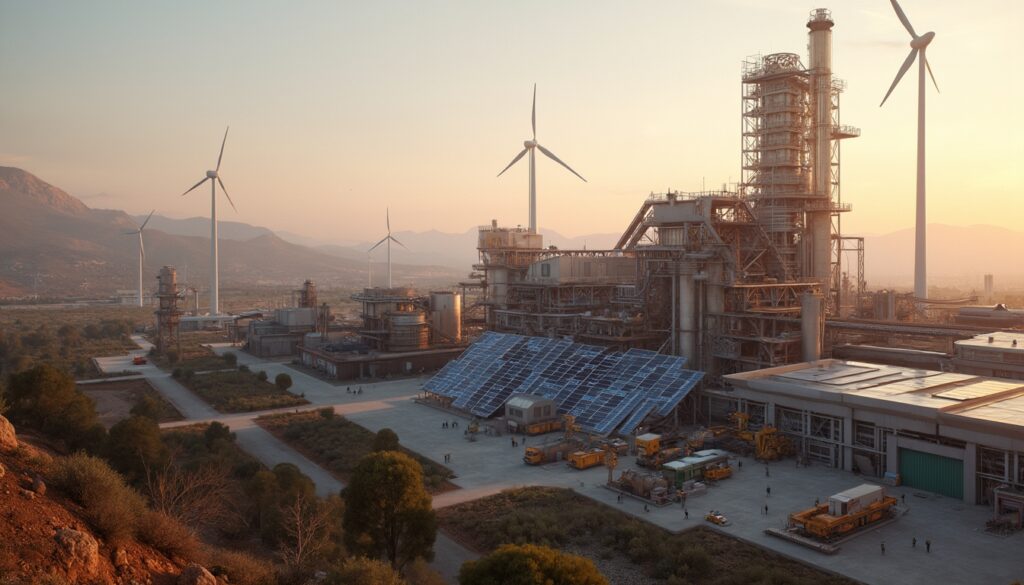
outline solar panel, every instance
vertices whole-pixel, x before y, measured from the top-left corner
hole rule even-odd
[[[703,373],[682,369],[683,357],[661,355],[649,350],[632,349],[624,353],[601,347],[575,343],[566,340],[486,332],[457,359],[451,362],[423,385],[426,390],[452,399],[453,406],[485,418],[497,413],[512,394],[527,393],[552,399],[561,412],[574,415],[578,424],[588,431],[606,435],[622,425],[624,432],[631,432],[652,412],[662,416],[669,413],[701,379]]]

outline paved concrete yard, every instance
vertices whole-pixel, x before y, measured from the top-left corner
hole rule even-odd
[[[1005,538],[987,534],[982,530],[990,512],[986,507],[965,505],[950,499],[896,487],[889,492],[897,496],[906,495],[907,513],[894,522],[863,533],[841,544],[839,553],[830,556],[763,534],[766,528],[783,526],[788,513],[812,506],[816,497],[825,502],[828,496],[863,482],[851,473],[819,467],[797,468],[792,460],[769,464],[770,477],[765,477],[765,465],[745,457],[733,477],[720,482],[703,495],[691,497],[687,504],[691,516],[687,521],[679,504],[644,512],[642,502],[628,498],[618,505],[615,493],[602,487],[608,475],[604,466],[578,472],[560,463],[534,467],[522,464],[523,446],[513,448],[509,437],[480,436],[476,442],[466,441],[462,432],[468,421],[410,400],[387,400],[389,408],[364,410],[346,415],[352,420],[374,431],[387,426],[397,432],[403,444],[440,463],[447,452],[453,456],[449,465],[459,477],[453,481],[463,489],[436,497],[436,508],[486,496],[510,487],[533,485],[566,487],[675,532],[696,525],[713,526],[702,518],[712,508],[725,514],[733,523],[721,531],[815,565],[871,584],[1005,583],[1024,578],[1024,533]],[[459,429],[441,429],[443,420],[460,420]],[[633,463],[633,456],[622,457],[616,475]],[[925,553],[925,539],[932,540],[932,553]],[[918,539],[917,549],[910,547],[914,536]],[[883,540],[886,545],[886,556],[880,554]],[[543,440],[529,437],[526,444]],[[766,495],[766,487],[771,486],[771,497]]]

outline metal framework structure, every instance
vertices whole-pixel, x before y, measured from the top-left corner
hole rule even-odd
[[[158,309],[155,313],[156,317],[157,341],[157,349],[158,353],[164,353],[173,347],[180,353],[180,347],[179,326],[182,313],[178,306],[178,301],[181,296],[176,281],[176,269],[171,266],[163,266],[157,278],[158,282],[157,296],[158,302]]]

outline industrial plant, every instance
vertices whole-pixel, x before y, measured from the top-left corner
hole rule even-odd
[[[833,73],[832,12],[816,8],[807,18],[808,54],[774,53],[745,59],[740,79],[740,182],[714,190],[653,192],[641,199],[613,248],[563,249],[547,244],[537,228],[536,150],[582,180],[586,180],[536,140],[536,87],[534,87],[530,138],[500,176],[528,155],[528,226],[504,227],[495,219],[477,229],[477,259],[467,280],[442,290],[418,291],[392,282],[391,245],[406,246],[392,235],[388,209],[385,234],[366,254],[384,245],[388,260],[384,286],[368,285],[349,297],[359,305],[358,319],[338,320],[309,279],[293,293],[290,307],[220,316],[217,294],[216,199],[217,170],[207,172],[212,188],[213,221],[211,313],[202,323],[228,327],[245,350],[259,358],[285,358],[306,372],[334,381],[367,381],[430,374],[417,397],[420,404],[473,419],[464,436],[473,442],[479,434],[565,435],[527,447],[522,461],[531,466],[565,460],[575,470],[607,466],[606,488],[656,507],[681,502],[734,475],[729,458],[749,455],[764,463],[790,457],[797,462],[856,473],[866,484],[833,494],[825,503],[790,514],[785,528],[770,533],[833,555],[839,539],[898,518],[907,509],[881,486],[902,486],[992,508],[994,521],[1020,529],[1024,524],[1024,321],[1021,311],[993,304],[993,275],[985,275],[983,298],[928,299],[923,264],[924,152],[919,148],[917,269],[914,293],[866,288],[864,237],[844,233],[842,217],[854,209],[840,187],[842,142],[859,137],[861,131],[841,118],[841,99],[847,85]],[[174,347],[183,322],[174,270],[164,266],[157,295],[158,349]],[[896,14],[912,37],[912,51],[892,87],[919,56],[922,82],[928,64],[923,52],[935,34],[917,35],[895,1]],[[630,468],[614,474],[620,458],[632,452],[643,471]],[[705,519],[725,527],[729,518],[714,509]]]

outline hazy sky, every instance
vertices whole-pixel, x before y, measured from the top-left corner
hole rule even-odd
[[[777,0],[432,2],[133,2],[0,0],[0,164],[22,167],[96,206],[185,217],[209,214],[209,191],[178,197],[214,165],[225,124],[232,125],[221,174],[240,211],[226,210],[220,217],[337,240],[364,240],[381,234],[388,204],[394,229],[461,231],[497,218],[504,225],[527,224],[527,168],[524,160],[499,179],[495,177],[529,138],[530,91],[538,83],[538,139],[590,181],[584,184],[548,160],[538,158],[538,224],[571,235],[621,231],[649,191],[708,189],[739,178],[740,62],[750,54],[793,51],[806,57],[808,11],[823,4],[834,11],[834,72],[850,84],[842,99],[842,121],[863,128],[863,137],[843,143],[843,199],[855,207],[843,220],[846,233],[879,233],[913,225],[916,72],[913,68],[882,110],[877,106],[907,53],[909,39],[886,0],[834,0],[826,4]],[[904,0],[902,6],[919,32],[937,31],[928,56],[942,92],[928,91],[929,221],[956,224],[988,223],[1021,229],[1023,217],[1024,148],[1023,77],[1017,71],[1023,48],[1024,3],[1007,1]]]

